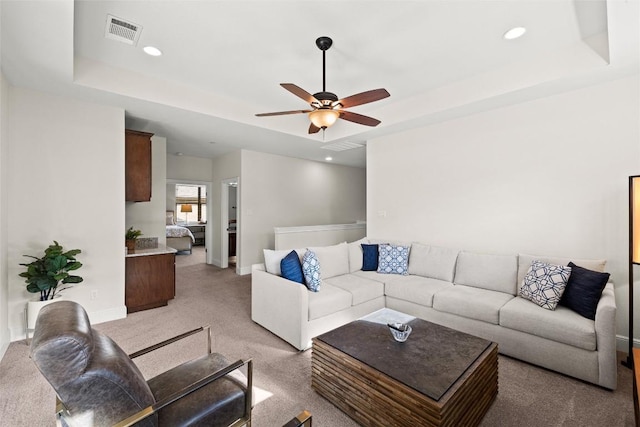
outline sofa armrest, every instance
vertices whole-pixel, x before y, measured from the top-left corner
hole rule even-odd
[[[308,316],[308,290],[305,286],[270,273],[266,272],[263,264],[256,264],[252,266],[251,315],[252,320],[264,327],[288,342],[301,351],[306,348],[308,344],[307,334]]]
[[[605,388],[615,389],[617,385],[617,369],[616,346],[616,314],[617,308],[615,298],[614,284],[610,281],[606,286],[597,307],[595,319],[595,325],[598,355],[599,369],[599,384]]]

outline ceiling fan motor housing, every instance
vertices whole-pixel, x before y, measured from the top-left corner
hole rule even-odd
[[[320,102],[321,106],[333,106],[331,105],[339,100],[339,98],[334,93],[323,91],[324,92],[319,92],[314,94],[313,97]]]

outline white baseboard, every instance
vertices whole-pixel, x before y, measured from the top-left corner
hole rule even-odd
[[[87,313],[90,321],[92,325],[114,320],[122,319],[127,317],[127,310],[125,305],[122,306],[105,310],[95,311]]]
[[[628,353],[629,347],[629,340],[628,336],[616,335],[616,348],[618,351],[622,351],[626,353]],[[640,340],[638,339],[634,339],[633,344],[634,347],[640,347]]]

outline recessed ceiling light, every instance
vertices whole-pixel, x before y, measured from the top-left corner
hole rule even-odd
[[[325,157],[325,161],[329,161],[329,162],[333,160],[334,159],[330,156],[326,156],[328,157]]]
[[[162,53],[158,48],[151,46],[147,46],[143,48],[144,52],[151,56],[160,56],[163,54]]]
[[[506,40],[511,40],[516,39],[520,37],[525,34],[526,30],[526,28],[522,27],[514,27],[504,33],[503,38]]]
[[[181,152],[176,152],[176,154],[175,152],[176,156],[183,156],[183,153]]]

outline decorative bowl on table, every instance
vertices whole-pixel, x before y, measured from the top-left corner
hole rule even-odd
[[[411,333],[412,329],[410,325],[402,323],[388,323],[387,325],[394,339],[398,342],[405,342]]]

